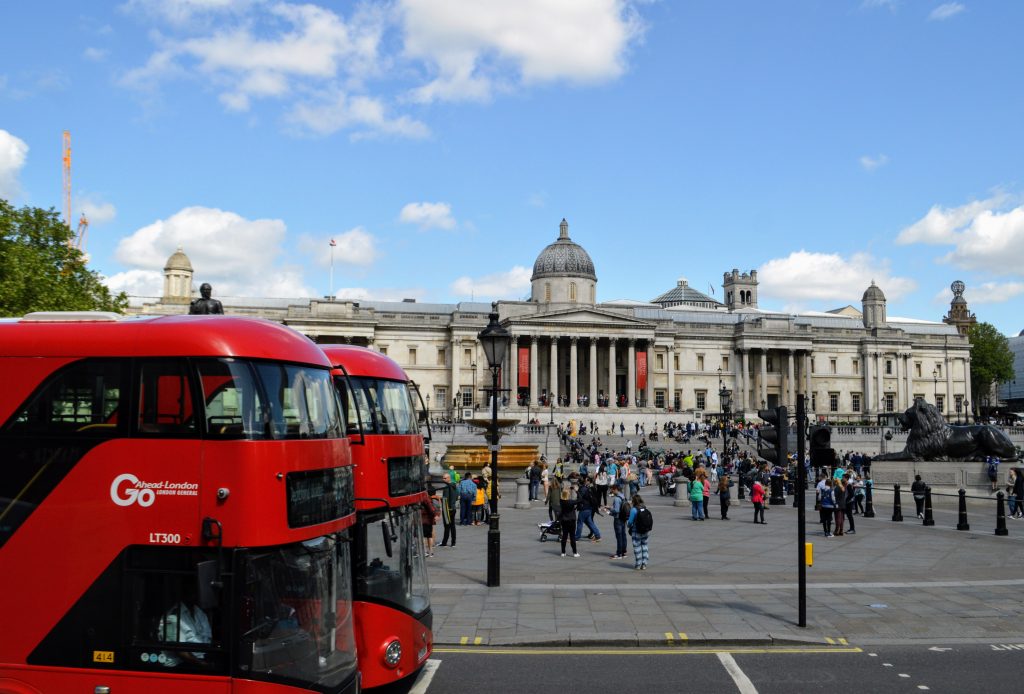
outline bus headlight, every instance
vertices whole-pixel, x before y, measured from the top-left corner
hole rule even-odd
[[[396,639],[390,642],[386,647],[384,653],[384,661],[387,666],[392,668],[397,667],[401,660],[402,654],[402,647],[400,641]]]

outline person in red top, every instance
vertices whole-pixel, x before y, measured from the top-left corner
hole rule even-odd
[[[441,493],[439,491],[434,498],[422,501],[420,505],[421,519],[424,542],[424,556],[429,557],[433,556],[434,541],[433,530],[440,512],[434,501],[435,497],[439,505],[441,501],[440,497]]]
[[[754,509],[754,523],[766,524],[764,517],[764,507],[765,493],[764,486],[756,477],[751,492],[751,499]]]

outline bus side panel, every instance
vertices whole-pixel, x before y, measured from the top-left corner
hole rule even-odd
[[[144,439],[121,439],[101,443],[86,454],[13,535],[0,552],[5,570],[0,573],[0,614],[18,629],[0,629],[0,663],[25,663],[28,656],[125,546],[133,544],[167,544],[194,545],[200,542],[197,496],[200,478],[198,440],[160,440],[157,445]],[[82,538],[77,542],[66,542],[67,537]]]
[[[413,674],[423,665],[432,652],[433,644],[431,629],[409,614],[381,604],[355,601],[354,612],[358,628],[356,634],[363,688],[383,686]],[[402,657],[397,667],[389,668],[384,663],[384,652],[388,644],[397,638],[402,645]]]
[[[389,491],[387,458],[412,456],[422,457],[424,453],[423,440],[421,435],[365,435],[365,445],[354,444],[351,449],[354,463],[356,464],[355,475],[356,497],[365,499],[378,498],[391,498]],[[378,505],[380,502],[371,502],[370,506]]]
[[[19,409],[42,382],[53,372],[74,360],[70,358],[9,357],[0,358],[0,371],[3,383],[3,393],[0,399],[0,424],[4,423]]]
[[[0,668],[0,694],[25,694],[67,692],[94,692],[96,687],[105,686],[110,688],[111,694],[127,694],[138,692],[149,694],[176,694],[182,692],[193,694],[231,694],[230,680],[223,678],[181,675],[172,676],[148,673],[132,673],[121,671],[101,671],[81,669],[17,668]]]

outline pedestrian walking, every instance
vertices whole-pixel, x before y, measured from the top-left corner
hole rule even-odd
[[[561,556],[566,557],[566,546],[567,540],[570,542],[573,556],[580,557],[577,548],[576,537],[577,511],[578,501],[571,500],[569,490],[566,489],[561,492],[560,501],[560,511],[559,520],[561,527]]]
[[[694,479],[687,482],[688,488],[688,498],[691,504],[691,516],[694,521],[703,521],[705,518],[703,512],[703,493],[704,487],[698,472]]]
[[[445,473],[443,476],[444,485],[442,489],[441,506],[441,516],[444,533],[440,546],[449,546],[449,536],[451,539],[450,547],[455,547],[456,541],[456,532],[455,509],[459,502],[459,493],[456,486],[452,481],[449,473]]]
[[[423,553],[425,557],[433,557],[434,537],[433,529],[440,514],[439,508],[434,505],[435,498],[423,499],[420,505],[420,507],[423,541]],[[436,500],[440,503],[440,498]]]
[[[731,499],[731,492],[729,488],[734,485],[731,479],[728,475],[722,475],[719,479],[717,491],[720,499],[721,520],[728,520],[728,511]]]
[[[848,534],[856,534],[854,518],[853,518],[856,502],[856,489],[850,474],[848,472],[844,478],[845,490],[844,502],[845,516],[847,522],[849,526]]]
[[[553,521],[559,516],[560,510],[560,504],[562,485],[556,481],[548,485],[546,497],[549,515],[549,520]]]
[[[826,538],[833,537],[832,528],[835,507],[833,489],[833,481],[831,477],[827,477],[820,481],[817,487],[818,493],[818,506],[820,515],[820,519],[824,532]]]
[[[626,539],[627,535],[626,524],[631,510],[631,506],[626,500],[617,484],[611,486],[611,506],[609,510],[613,520],[613,525],[616,541],[616,546],[615,553],[609,557],[615,559],[626,558]]]
[[[764,517],[765,488],[760,479],[755,479],[751,489],[751,501],[754,508],[754,523],[766,524]]]
[[[583,478],[577,498],[579,511],[575,532],[575,540],[580,539],[584,525],[589,529],[590,533],[588,537],[593,542],[601,542],[601,534],[593,519],[594,513],[599,513],[598,505],[595,501],[593,487],[588,478]]]
[[[844,535],[845,503],[846,488],[842,477],[837,480],[833,480],[833,499],[834,503],[835,535],[840,536]]]
[[[911,490],[915,503],[918,518],[924,518],[924,508],[925,494],[927,486],[922,480],[921,474],[915,475],[916,476],[911,486]]]
[[[632,497],[632,508],[626,524],[631,534],[634,553],[635,570],[646,570],[649,560],[649,537],[653,527],[653,517],[651,513],[646,507],[640,495],[635,493]]]

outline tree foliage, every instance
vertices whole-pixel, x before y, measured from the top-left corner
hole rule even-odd
[[[1009,347],[1007,338],[990,323],[981,322],[971,326],[968,334],[971,344],[971,388],[976,400],[989,394],[995,384],[1005,382],[1014,378],[1014,356]]]
[[[61,220],[57,211],[26,207],[16,209],[5,200],[0,199],[0,316],[18,316],[35,311],[97,310],[123,312],[127,305],[127,298],[124,292],[114,296],[97,273],[88,269],[83,253],[68,245],[73,233]]]

